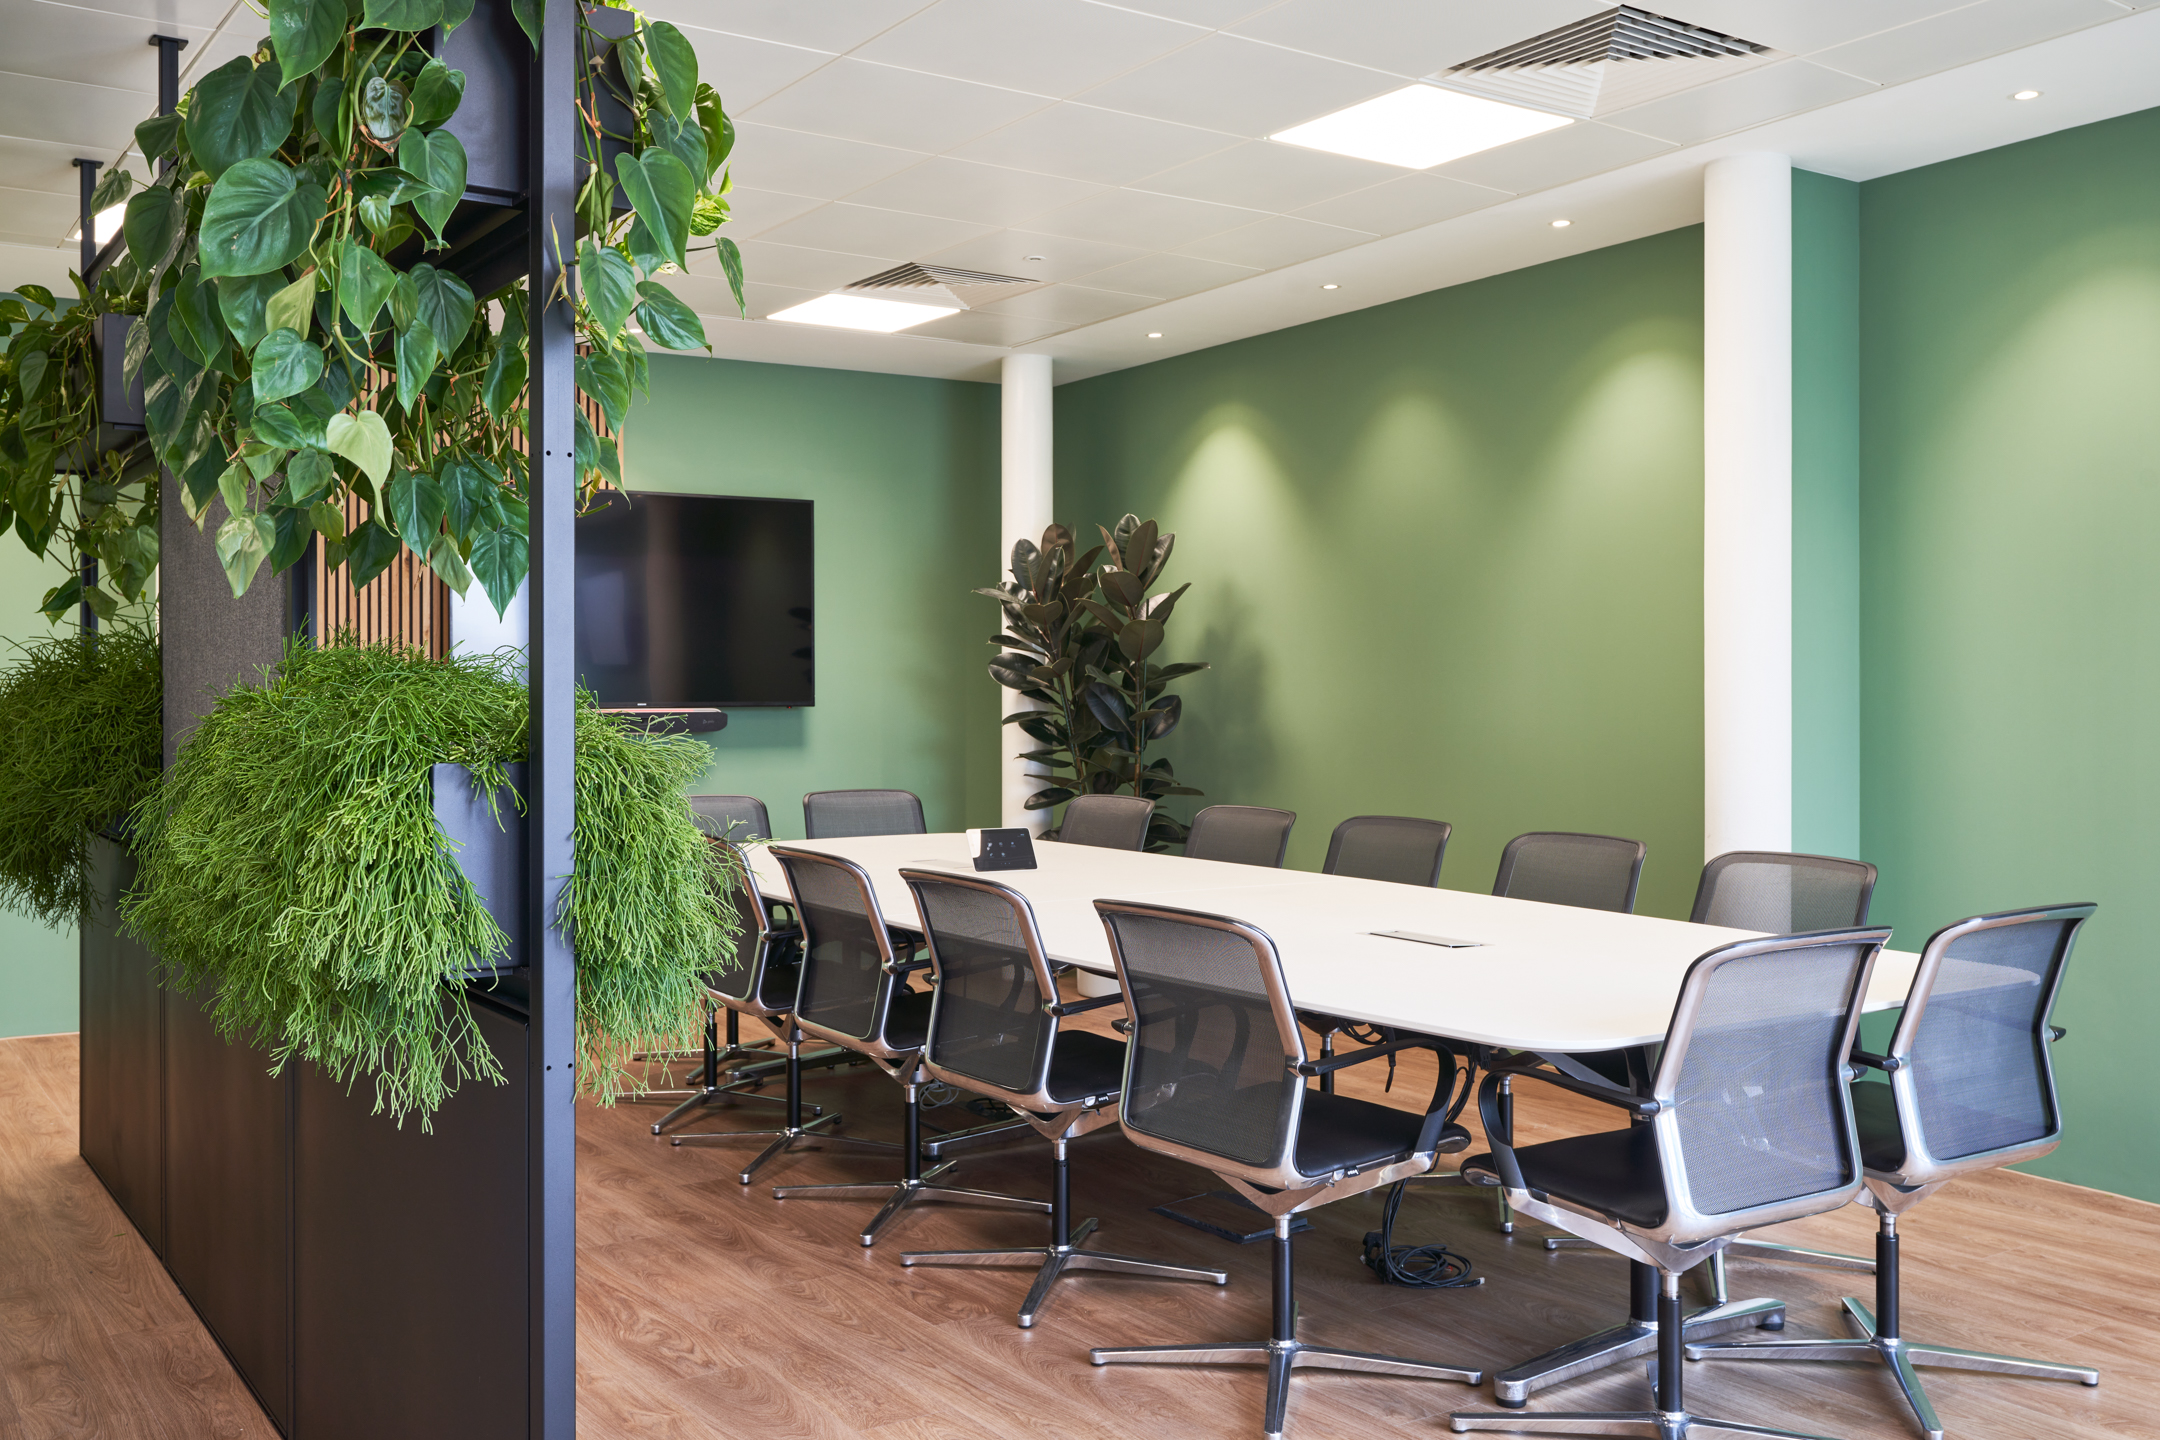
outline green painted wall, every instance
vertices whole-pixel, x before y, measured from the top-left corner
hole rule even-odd
[[[1860,855],[1860,409],[1859,354],[1860,301],[1859,184],[1796,169],[1793,175],[1793,662],[1793,848],[1807,854]]]
[[[627,480],[632,488],[809,499],[817,503],[817,704],[796,710],[737,710],[712,743],[715,764],[698,789],[764,798],[781,839],[802,836],[800,796],[821,789],[892,786],[919,794],[932,831],[998,823],[996,688],[984,668],[997,618],[993,604],[968,592],[995,579],[999,504],[998,393],[996,386],[824,369],[665,357],[653,360],[651,393],[627,425]]]
[[[0,1037],[71,1032],[77,1028],[79,999],[77,938],[73,926],[54,930],[15,912],[0,910]],[[12,664],[15,645],[54,634],[37,609],[48,589],[66,579],[63,565],[36,560],[11,533],[0,533],[0,667]]]
[[[1216,668],[1183,683],[1187,720],[1167,745],[1180,773],[1217,800],[1298,810],[1289,863],[1317,869],[1333,825],[1357,813],[1424,814],[1456,825],[1442,884],[1487,890],[1506,839],[1531,829],[1627,834],[1650,846],[1639,905],[1646,914],[1685,915],[1699,873],[1702,826],[1701,529],[1701,231],[1690,228],[1059,387],[1056,414],[1059,518],[1084,527],[1136,510],[1179,534],[1169,579],[1194,583],[1172,622],[1169,657],[1206,659]]]
[[[2160,968],[2152,960],[2154,875],[2160,868],[2160,754],[2152,735],[2160,704],[2160,403],[2160,188],[2153,185],[2159,109],[1869,182],[1863,188],[1863,852],[1883,868],[1876,912],[1909,945],[1956,916],[2019,905],[2089,899],[2101,906],[2078,951],[2057,1017],[2072,1033],[2056,1051],[2070,1124],[2064,1145],[2034,1169],[2078,1182],[2160,1201],[2160,1115],[2141,1073],[2160,1005]]]

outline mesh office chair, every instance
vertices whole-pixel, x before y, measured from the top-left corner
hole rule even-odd
[[[1145,849],[1149,825],[1156,806],[1154,801],[1132,796],[1112,795],[1080,795],[1070,801],[1054,838],[1063,843],[1136,851]]]
[[[1499,896],[1631,914],[1646,850],[1641,842],[1614,837],[1566,832],[1530,832],[1512,839],[1503,851],[1492,893]]]
[[[1341,822],[1332,834],[1322,873],[1415,885],[1436,886],[1452,827],[1446,822],[1395,816],[1357,816]]]
[[[1034,1264],[1038,1272],[1017,1316],[1020,1327],[1031,1328],[1062,1276],[1081,1270],[1227,1284],[1227,1273],[1084,1249],[1098,1223],[1093,1217],[1071,1224],[1067,1143],[1114,1121],[1125,1065],[1125,1044],[1098,1034],[1061,1027],[1066,1016],[1121,1003],[1121,995],[1061,1002],[1028,900],[1017,892],[990,881],[903,868],[923,919],[936,981],[934,1012],[923,1060],[933,1079],[1001,1101],[1051,1142],[1054,1167],[1049,1245],[1019,1249],[903,1253],[902,1264],[987,1266]]]
[[[1778,852],[1727,852],[1705,864],[1689,919],[1694,923],[1780,935],[1865,925],[1878,870],[1870,863],[1834,857]],[[1728,1256],[1773,1259],[1865,1273],[1875,1270],[1870,1259],[1740,1237],[1705,1266],[1715,1304],[1728,1301],[1725,1266]],[[1589,1242],[1570,1237],[1546,1239],[1547,1250],[1588,1246]],[[1647,1055],[1634,1058],[1635,1073],[1648,1075]]]
[[[1860,1194],[1863,1175],[1846,1067],[1869,977],[1889,930],[1856,928],[1742,942],[1709,951],[1688,969],[1648,1094],[1545,1069],[1528,1056],[1513,1071],[1623,1109],[1636,1122],[1623,1129],[1515,1148],[1500,1102],[1500,1075],[1488,1075],[1478,1097],[1493,1149],[1464,1163],[1466,1171],[1505,1188],[1515,1209],[1583,1237],[1656,1272],[1656,1317],[1651,1336],[1635,1353],[1657,1350],[1654,1410],[1580,1413],[1462,1412],[1451,1417],[1452,1429],[1644,1435],[1654,1440],[1680,1440],[1696,1430],[1806,1440],[1799,1432],[1694,1416],[1686,1410],[1682,1382],[1683,1325],[1679,1278],[1746,1230],[1838,1209]]]
[[[925,825],[920,799],[906,790],[870,790],[819,791],[803,796],[805,836],[809,840],[897,834],[925,834]]]
[[[755,1138],[771,1141],[739,1174],[740,1183],[748,1186],[763,1167],[808,1140],[830,1147],[892,1150],[890,1143],[829,1134],[843,1117],[810,1105],[811,1120],[805,1123],[802,1086],[804,1034],[793,1018],[802,965],[801,931],[773,924],[771,903],[762,894],[754,873],[739,849],[714,836],[709,843],[724,849],[738,931],[736,954],[741,961],[735,968],[704,977],[709,1002],[727,1014],[729,1039],[733,1042],[740,1017],[748,1016],[769,1027],[786,1050],[779,1067],[787,1084],[783,1097],[776,1097],[785,1107],[782,1128],[774,1130],[689,1133],[672,1137],[673,1146],[731,1144]],[[771,1067],[769,1061],[745,1073],[738,1069],[736,1086],[762,1083]],[[835,1046],[811,1057],[813,1063],[831,1063],[850,1053]],[[672,1115],[652,1129],[659,1135]],[[741,1093],[731,1085],[723,1093]]]
[[[1886,1074],[1889,1084],[1866,1082],[1851,1085],[1869,1206],[1879,1212],[1874,1310],[1852,1296],[1843,1299],[1844,1316],[1858,1338],[1687,1346],[1689,1359],[1880,1360],[1887,1364],[1928,1440],[1941,1440],[1943,1431],[1916,1368],[1928,1366],[2099,1384],[2093,1368],[1975,1352],[1906,1339],[1901,1330],[1898,1216],[1956,1176],[2040,1158],[2060,1142],[2061,1120],[2049,1047],[2065,1033],[2048,1021],[2076,935],[2096,907],[2078,904],[2006,912],[1958,921],[1930,937],[1886,1055],[1854,1052],[1853,1060]]]
[[[1190,825],[1184,849],[1185,857],[1280,868],[1286,850],[1288,837],[1296,817],[1294,812],[1257,806],[1217,805],[1200,810]]]
[[[920,1053],[928,1035],[934,996],[907,988],[907,978],[929,964],[927,960],[899,962],[867,873],[847,860],[803,850],[775,846],[773,852],[788,878],[802,926],[804,960],[793,1014],[801,1031],[869,1058],[905,1089],[902,1179],[884,1184],[835,1184],[775,1187],[776,1200],[805,1196],[884,1199],[885,1204],[860,1234],[865,1247],[910,1204],[919,1200],[953,1201],[1050,1211],[1051,1203],[937,1184],[955,1162],[944,1160],[927,1172],[922,1169],[919,1087],[926,1082]]]
[[[767,808],[760,798],[743,795],[693,795],[687,798],[701,829],[710,834],[739,844],[747,840],[774,838]]]
[[[1140,1147],[1207,1168],[1274,1219],[1273,1321],[1269,1338],[1250,1342],[1094,1348],[1091,1363],[1266,1364],[1268,1373],[1264,1431],[1273,1440],[1283,1436],[1292,1371],[1309,1367],[1479,1384],[1479,1370],[1308,1345],[1297,1338],[1292,1220],[1301,1211],[1370,1191],[1428,1169],[1438,1151],[1466,1149],[1469,1132],[1448,1122],[1447,1097],[1454,1087],[1455,1069],[1446,1065],[1428,1113],[1422,1115],[1307,1088],[1306,1079],[1424,1043],[1405,1041],[1326,1061],[1309,1061],[1275,946],[1265,932],[1226,917],[1127,902],[1098,901],[1132,1023],[1120,1116],[1125,1135]]]

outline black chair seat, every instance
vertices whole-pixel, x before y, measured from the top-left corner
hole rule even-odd
[[[1568,1138],[1519,1148],[1514,1152],[1525,1182],[1533,1191],[1588,1207],[1628,1223],[1652,1228],[1667,1219],[1667,1202],[1655,1139],[1650,1126],[1638,1125],[1622,1130]],[[1462,1163],[1463,1172],[1499,1178],[1490,1153],[1471,1157]]]
[[[1295,1151],[1295,1164],[1304,1175],[1321,1175],[1353,1167],[1361,1169],[1383,1161],[1400,1159],[1412,1154],[1425,1117],[1421,1114],[1336,1094],[1309,1090],[1304,1097]]]
[[[927,1038],[935,994],[927,991],[896,990],[890,999],[885,1034],[885,1043],[896,1049],[919,1049]]]
[[[1062,1102],[1078,1101],[1089,1097],[1115,1094],[1121,1089],[1126,1056],[1125,1042],[1086,1031],[1063,1030],[1057,1035],[1046,1090],[1052,1099]]]

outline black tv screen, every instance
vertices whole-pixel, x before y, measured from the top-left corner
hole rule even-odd
[[[593,511],[578,518],[576,536],[576,665],[582,682],[608,707],[696,707],[807,706],[814,703],[813,622],[813,505],[810,501],[640,492],[607,494]]]

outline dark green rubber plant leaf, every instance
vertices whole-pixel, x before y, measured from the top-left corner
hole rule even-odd
[[[350,15],[344,0],[269,0],[268,13],[271,40],[282,67],[282,83],[286,85],[320,68],[342,38]]]
[[[204,276],[245,276],[262,274],[290,263],[306,249],[326,210],[327,196],[321,187],[301,179],[293,170],[271,159],[244,159],[231,166],[212,188],[204,212],[198,246]]]
[[[616,175],[649,236],[654,253],[687,269],[686,247],[692,210],[699,184],[679,159],[663,150],[647,150],[642,156],[622,155],[617,160]]]
[[[679,350],[710,348],[701,322],[695,312],[658,281],[639,282],[637,289],[641,302],[637,308],[638,321],[648,336],[665,348]]]
[[[255,64],[250,56],[240,56],[215,70],[199,82],[192,93],[186,126],[187,139],[198,166],[215,180],[240,161],[269,155],[291,132],[299,91],[286,88],[277,67]]]
[[[251,380],[257,404],[281,400],[312,388],[321,380],[324,368],[324,356],[320,347],[310,343],[291,330],[281,328],[268,333],[253,351]]]

